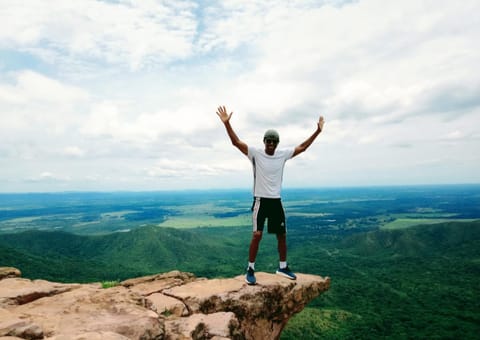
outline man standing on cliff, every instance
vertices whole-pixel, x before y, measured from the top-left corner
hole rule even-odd
[[[254,202],[252,207],[253,233],[249,250],[249,260],[245,281],[252,286],[257,282],[254,274],[255,268],[255,262],[264,228],[265,220],[268,219],[268,233],[276,234],[278,244],[279,260],[279,267],[276,273],[295,281],[296,275],[288,268],[287,261],[286,227],[284,210],[281,201],[281,187],[285,162],[303,152],[310,146],[323,129],[324,119],[321,115],[315,132],[301,144],[291,149],[276,149],[280,140],[277,131],[270,129],[265,132],[263,141],[264,149],[250,147],[238,138],[230,123],[233,112],[228,114],[225,106],[219,106],[216,113],[224,124],[229,137],[233,145],[249,158],[252,163],[254,178]]]

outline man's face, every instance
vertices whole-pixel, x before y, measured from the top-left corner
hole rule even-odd
[[[278,144],[278,140],[270,138],[265,138],[264,140],[265,148],[265,152],[269,155],[273,155]]]

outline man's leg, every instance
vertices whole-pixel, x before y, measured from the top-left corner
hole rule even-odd
[[[260,242],[262,238],[262,231],[255,231],[253,233],[250,245],[249,252],[249,261],[250,263],[254,263],[258,252]]]
[[[278,274],[288,278],[292,280],[296,280],[296,275],[290,270],[287,264],[287,255],[286,234],[284,233],[280,234],[277,234],[278,247],[279,257],[280,261],[279,268],[276,272]]]
[[[265,201],[259,198],[255,198],[254,202],[252,206],[252,223],[253,231],[252,238],[250,243],[249,252],[249,266],[254,268],[254,264],[258,251],[260,242],[262,238],[263,230],[266,218]]]
[[[256,256],[259,248],[259,244],[261,240],[262,236],[262,231],[254,231],[253,234],[250,245],[249,252],[249,263],[247,269],[247,273],[245,277],[245,281],[250,285],[255,285],[256,283],[256,278],[254,273],[255,269],[254,267],[255,263]]]
[[[276,200],[278,201],[274,201],[271,218],[269,218],[269,230],[276,233],[277,241],[278,255],[279,253],[280,268],[284,268],[288,265],[286,264],[287,258],[286,230],[286,223],[285,212],[282,205],[281,200]]]
[[[261,198],[255,198],[254,203],[252,207],[252,213],[253,231],[252,238],[250,243],[249,252],[249,260],[246,277],[245,279],[247,283],[251,285],[256,284],[256,279],[254,274],[255,266],[255,262],[263,232],[263,229],[266,217],[264,204],[261,204]]]
[[[277,244],[279,256],[279,260],[282,262],[286,262],[287,260],[287,251],[286,238],[286,234],[284,233],[282,234],[277,234]]]

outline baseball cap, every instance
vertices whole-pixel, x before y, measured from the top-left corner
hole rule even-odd
[[[273,129],[270,129],[266,131],[264,135],[264,140],[268,139],[275,140],[278,144],[279,140],[279,135],[277,131]]]

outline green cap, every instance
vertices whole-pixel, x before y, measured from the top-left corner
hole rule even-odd
[[[273,129],[270,129],[266,131],[264,135],[264,140],[268,139],[275,140],[277,142],[279,142],[279,135],[277,131]]]

